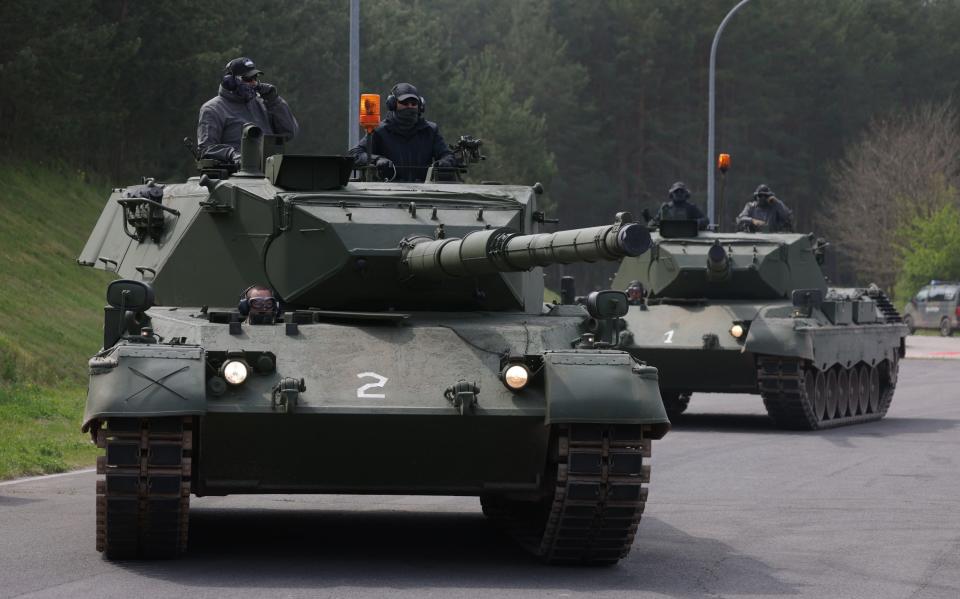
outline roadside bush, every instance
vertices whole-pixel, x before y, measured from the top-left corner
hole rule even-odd
[[[927,216],[918,216],[900,229],[897,236],[905,241],[897,248],[903,263],[895,285],[895,297],[901,303],[907,300],[932,279],[960,280],[960,210],[957,206],[956,197],[956,190],[951,189],[950,193],[954,201],[946,203],[938,210]]]

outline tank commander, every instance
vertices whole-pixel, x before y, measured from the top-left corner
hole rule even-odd
[[[432,165],[443,167],[456,167],[456,159],[440,133],[438,125],[424,118],[425,100],[414,86],[408,83],[397,83],[386,100],[387,116],[372,132],[364,137],[357,146],[349,150],[357,167],[376,165],[379,176],[385,179],[407,182],[424,182],[428,168]]]
[[[245,322],[252,325],[274,324],[281,311],[280,303],[272,289],[262,285],[253,285],[244,290],[241,294],[237,309],[241,316],[245,317]]]
[[[287,142],[296,136],[299,126],[287,102],[279,95],[276,87],[268,83],[260,82],[258,77],[264,72],[257,68],[251,58],[241,57],[232,60],[226,64],[220,85],[218,95],[206,102],[200,109],[197,133],[197,143],[201,158],[215,159],[222,162],[239,164],[242,129],[247,122],[258,126],[264,134],[282,135]]]
[[[761,184],[756,189],[753,195],[753,200],[748,202],[737,218],[737,230],[752,232],[762,231],[771,232],[793,231],[793,213],[783,202],[776,198],[770,188],[765,184]]]
[[[706,228],[708,221],[697,206],[689,201],[691,195],[685,183],[678,181],[673,184],[668,191],[669,201],[662,204],[649,225],[657,227],[662,220],[696,220],[701,230]]]

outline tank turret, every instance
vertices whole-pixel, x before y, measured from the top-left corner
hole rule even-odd
[[[641,280],[650,298],[691,299],[790,299],[793,289],[818,289],[826,293],[826,283],[816,253],[820,243],[813,235],[791,234],[714,233],[697,231],[695,226],[681,226],[683,221],[675,221],[654,236],[651,250],[638,258],[625,261],[614,280],[614,288],[625,288],[630,280]]]
[[[611,260],[642,254],[651,244],[646,227],[632,222],[629,213],[619,213],[613,225],[548,233],[539,230],[544,219],[537,207],[540,186],[472,185],[439,182],[420,184],[348,181],[353,161],[339,156],[273,155],[263,159],[263,138],[253,126],[245,132],[241,170],[228,178],[201,177],[163,187],[163,196],[149,205],[155,212],[148,235],[140,231],[146,221],[135,216],[147,199],[128,198],[128,190],[116,189],[80,257],[79,263],[116,272],[121,277],[152,283],[161,304],[231,306],[239,291],[256,282],[271,286],[288,306],[336,310],[450,310],[465,309],[541,311],[544,279],[538,268],[549,264]]]

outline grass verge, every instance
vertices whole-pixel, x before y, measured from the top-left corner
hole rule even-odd
[[[0,163],[0,263],[0,288],[12,303],[0,323],[0,479],[56,472],[93,465],[96,450],[79,430],[85,396],[87,360],[101,345],[104,293],[110,274],[78,266],[76,260],[108,197],[110,186],[101,181],[92,182],[86,174],[62,165],[26,163]]]
[[[74,386],[48,388],[25,384],[13,386],[0,386],[0,411],[4,416],[0,421],[0,479],[60,472],[93,465],[98,450],[90,441],[89,436],[80,432],[80,424],[86,393],[84,387]]]

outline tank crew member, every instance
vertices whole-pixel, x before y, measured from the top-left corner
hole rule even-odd
[[[364,137],[357,146],[348,151],[358,167],[372,164],[377,167],[379,176],[385,179],[409,182],[421,182],[425,180],[427,168],[433,164],[442,167],[456,167],[455,157],[440,133],[438,125],[424,118],[425,100],[414,86],[408,83],[397,83],[386,100],[387,116],[373,132]]]
[[[658,227],[661,220],[696,220],[701,230],[706,228],[708,221],[697,206],[689,201],[690,193],[685,183],[677,181],[669,188],[669,201],[662,204],[649,225]]]
[[[642,305],[645,292],[642,283],[638,280],[632,280],[629,284],[625,292],[628,298],[629,305]]]
[[[254,123],[266,134],[283,135],[288,142],[297,134],[299,126],[287,102],[280,97],[275,86],[258,80],[262,73],[250,58],[241,57],[232,60],[226,64],[218,95],[205,103],[200,109],[197,133],[197,142],[201,158],[210,158],[225,162],[239,163],[241,139],[243,126],[247,123]]]
[[[240,314],[245,317],[245,322],[253,325],[266,324],[274,324],[281,311],[280,303],[272,289],[261,285],[254,285],[244,290],[241,294],[237,309]]]
[[[753,196],[755,198],[747,203],[737,219],[737,226],[738,230],[754,232],[761,230],[769,232],[793,231],[793,213],[783,202],[776,198],[770,188],[765,184],[761,184],[756,189]]]

